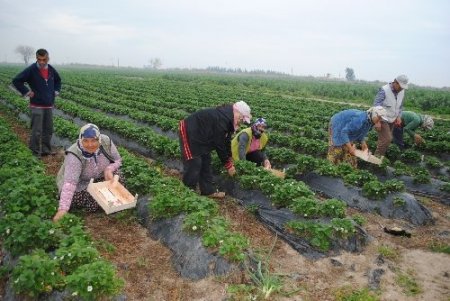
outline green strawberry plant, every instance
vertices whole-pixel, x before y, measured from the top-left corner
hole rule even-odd
[[[54,290],[58,290],[64,287],[64,278],[60,269],[58,261],[51,259],[42,249],[38,249],[28,255],[21,256],[18,263],[14,268],[11,275],[13,289],[16,293],[23,294],[36,298],[43,293],[49,293]]]
[[[70,275],[66,276],[67,288],[72,294],[72,296],[77,296],[84,300],[97,300],[101,297],[110,296],[115,296],[121,291],[124,286],[124,281],[116,276],[115,268],[109,263],[103,260],[99,260],[94,262],[83,265],[79,267]]]

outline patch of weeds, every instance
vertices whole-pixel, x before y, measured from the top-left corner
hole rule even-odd
[[[257,292],[260,297],[265,300],[269,299],[273,294],[280,293],[283,285],[283,283],[280,276],[277,275],[270,272],[268,265],[268,263],[263,263],[262,261],[258,261],[257,266],[253,271],[249,269],[247,270],[252,281],[255,286]]]
[[[131,210],[124,210],[116,213],[112,215],[112,219],[113,218],[123,224],[131,224],[136,222],[136,218],[135,209]]]
[[[429,247],[431,251],[441,253],[450,254],[450,245],[442,242],[432,242]]]
[[[417,200],[422,204],[425,205],[430,205],[432,204],[432,200],[429,198],[420,196],[416,196]]]
[[[422,293],[422,289],[416,281],[413,276],[413,271],[408,269],[407,273],[398,273],[396,277],[396,283],[401,287],[402,287],[404,293],[408,296],[414,296],[419,294]]]
[[[96,241],[95,240],[94,244],[96,248],[100,251],[104,251],[110,254],[114,254],[116,250],[116,248],[114,245],[107,241],[102,239],[100,239]]]
[[[249,284],[241,284],[230,286],[227,293],[231,294],[231,300],[271,300],[276,295],[290,296],[300,290],[296,289],[286,293],[283,289],[284,283],[281,275],[273,272],[270,268],[270,258],[277,239],[276,237],[269,251],[268,249],[267,255],[262,254],[248,257],[251,263],[245,265],[245,270],[251,281]]]
[[[141,268],[143,268],[147,266],[148,264],[148,259],[147,257],[139,256],[136,261],[137,266]]]
[[[257,212],[259,208],[259,206],[255,204],[250,204],[252,205],[249,205],[245,207],[246,211],[254,215],[256,215]]]
[[[334,295],[335,295],[335,300],[338,301],[379,301],[380,299],[379,295],[376,293],[366,288],[360,289],[356,289],[356,290],[348,286],[346,286],[337,290]]]
[[[253,294],[254,288],[252,285],[244,284],[232,284],[227,287],[227,293],[231,295],[229,300],[256,300],[256,295]]]
[[[397,250],[392,247],[385,245],[381,245],[383,246],[378,247],[378,253],[384,257],[385,258],[395,261],[400,257],[398,250]]]

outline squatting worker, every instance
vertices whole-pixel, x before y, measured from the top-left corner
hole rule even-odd
[[[267,143],[269,139],[267,133],[265,132],[267,127],[267,121],[263,118],[258,118],[252,125],[252,126],[244,129],[240,132],[233,138],[231,143],[233,160],[235,161],[242,160],[247,160],[255,163],[260,166],[262,166],[267,169],[271,169],[271,164],[264,150]]]
[[[29,143],[29,147],[35,156],[39,156],[54,155],[55,153],[51,147],[51,140],[53,133],[53,109],[55,101],[55,97],[59,95],[61,88],[61,79],[55,68],[49,64],[49,55],[46,49],[39,49],[36,53],[36,62],[29,66],[16,76],[12,81],[14,88],[25,97],[29,97],[29,102],[31,122],[31,133]]]
[[[97,203],[87,191],[87,187],[92,177],[96,182],[112,180],[115,173],[119,175],[119,181],[123,184],[123,179],[119,169],[122,163],[122,159],[115,145],[109,137],[100,133],[99,128],[93,124],[86,124],[80,130],[79,137],[75,143],[67,149],[64,162],[59,171],[57,177],[57,184],[60,193],[59,206],[58,211],[52,220],[57,221],[68,212],[72,205],[83,208],[90,213],[100,209]]]
[[[395,78],[393,82],[387,84],[380,88],[375,98],[373,106],[381,106],[385,108],[387,113],[386,117],[387,121],[382,121],[379,126],[377,124],[376,129],[378,132],[377,148],[374,154],[379,157],[384,156],[393,138],[392,134],[394,126],[400,126],[401,122],[401,115],[403,106],[403,102],[405,94],[405,89],[408,89],[408,77],[405,75],[400,75]]]
[[[348,163],[356,168],[357,166],[357,157],[354,156],[356,150],[355,143],[360,143],[361,149],[363,151],[369,150],[366,142],[367,136],[373,126],[378,126],[382,120],[386,120],[387,112],[383,107],[378,106],[376,107],[371,107],[368,111],[363,111],[354,109],[350,109],[339,112],[332,116],[329,128],[329,145],[327,159],[334,164],[338,164],[344,162]]]
[[[193,113],[179,123],[179,128],[180,148],[183,161],[183,183],[188,187],[195,190],[198,183],[201,195],[217,198],[224,198],[225,192],[217,192],[213,185],[213,180],[211,166],[211,152],[215,150],[219,158],[227,170],[229,175],[232,176],[236,173],[233,163],[231,152],[231,137],[238,128],[242,122],[249,123],[251,119],[250,108],[244,101],[239,101],[233,104],[228,104],[212,108],[203,109]]]
[[[408,111],[403,111],[401,115],[401,122],[400,126],[395,126],[393,130],[393,139],[394,143],[398,145],[401,150],[407,148],[402,137],[405,131],[413,140],[416,145],[419,145],[425,142],[423,138],[415,132],[420,126],[424,130],[430,130],[434,127],[434,122],[431,116],[427,115],[422,115],[414,112]]]

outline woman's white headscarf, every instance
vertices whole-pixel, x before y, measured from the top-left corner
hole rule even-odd
[[[367,110],[367,112],[370,116],[372,119],[374,116],[378,116],[381,117],[382,120],[387,121],[387,112],[385,108],[381,106],[374,106],[376,107],[372,107]]]

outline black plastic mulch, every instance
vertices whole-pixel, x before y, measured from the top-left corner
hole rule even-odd
[[[305,182],[310,188],[331,198],[335,198],[346,202],[350,207],[359,209],[364,212],[370,212],[377,213],[382,216],[388,218],[403,219],[408,221],[415,225],[423,225],[433,223],[433,219],[430,211],[424,206],[416,200],[414,196],[408,193],[392,193],[380,200],[375,200],[369,199],[363,196],[361,188],[350,186],[346,186],[342,179],[326,176],[322,176],[313,172],[303,175],[299,175],[297,179]],[[400,198],[404,201],[400,203],[394,199],[396,199]]]

